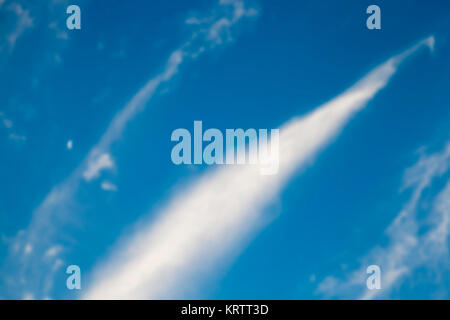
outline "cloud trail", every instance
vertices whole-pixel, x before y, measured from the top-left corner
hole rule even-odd
[[[14,12],[17,17],[17,23],[14,30],[7,36],[8,43],[11,50],[13,49],[15,45],[18,38],[29,28],[33,26],[33,20],[30,16],[30,12],[23,9],[20,3],[13,2],[8,6],[7,10]]]
[[[4,282],[10,287],[14,297],[22,294],[23,288],[34,291],[33,297],[48,296],[53,274],[48,274],[47,270],[51,269],[56,265],[61,266],[61,259],[58,254],[43,262],[42,258],[47,250],[55,245],[56,238],[61,234],[61,228],[74,221],[73,212],[75,195],[83,182],[88,182],[100,176],[101,171],[114,166],[110,156],[110,150],[112,146],[121,136],[127,126],[146,106],[160,85],[171,80],[184,62],[197,58],[200,54],[221,44],[232,40],[230,36],[232,29],[245,18],[256,14],[254,9],[246,8],[243,0],[221,0],[208,17],[203,19],[204,23],[195,26],[189,39],[177,49],[171,53],[165,66],[161,72],[149,80],[115,116],[96,145],[94,145],[85,158],[73,172],[61,183],[53,187],[42,203],[33,212],[31,221],[27,229],[19,232],[11,248],[9,257],[5,263],[4,268],[14,271],[4,278]]]
[[[449,264],[443,266],[445,259],[449,257],[447,243],[450,230],[450,181],[447,181],[446,185],[433,199],[433,205],[424,219],[418,219],[418,213],[422,204],[424,191],[431,187],[433,182],[447,173],[450,167],[450,141],[443,150],[432,155],[424,156],[411,168],[405,172],[403,189],[412,188],[412,194],[409,200],[395,218],[386,231],[389,241],[387,247],[377,247],[372,250],[362,259],[363,263],[359,269],[349,272],[342,280],[330,275],[319,284],[317,292],[327,297],[337,297],[349,299],[359,298],[365,300],[380,297],[387,297],[394,287],[415,269],[421,266],[431,266],[435,263],[439,263],[441,269],[449,269]],[[372,264],[379,265],[382,272],[381,276],[382,286],[381,290],[368,290],[365,285],[366,277],[365,267]],[[418,230],[427,226],[428,231],[421,235]]]
[[[113,254],[104,262],[98,266],[92,277],[93,283],[83,298],[88,299],[119,299],[176,298],[193,283],[186,279],[194,279],[218,266],[257,226],[261,225],[263,218],[262,211],[268,205],[295,170],[304,165],[335,136],[355,112],[361,109],[384,87],[404,59],[424,46],[432,47],[435,38],[430,37],[384,63],[375,69],[342,94],[305,116],[291,120],[280,129],[280,163],[278,175],[268,176],[259,175],[259,167],[250,165],[225,167],[209,172],[182,192],[174,196],[153,222],[144,226],[127,240],[118,245]]]

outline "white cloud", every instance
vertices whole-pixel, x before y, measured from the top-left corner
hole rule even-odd
[[[101,188],[102,190],[114,192],[118,190],[117,186],[116,185],[112,183],[107,181],[103,181],[101,184]]]
[[[29,254],[33,251],[33,247],[32,245],[28,243],[28,245],[27,243],[24,249],[24,253],[27,255]]]
[[[434,197],[433,206],[424,220],[418,220],[417,213],[422,204],[423,192],[431,186],[433,181],[448,171],[450,164],[450,142],[442,151],[428,156],[422,156],[414,166],[406,171],[403,189],[412,187],[412,196],[387,229],[386,233],[389,239],[389,244],[385,247],[376,247],[363,258],[363,263],[360,268],[351,272],[341,279],[331,276],[326,278],[318,287],[318,293],[330,297],[372,299],[380,295],[387,296],[398,283],[420,266],[430,266],[433,262],[440,261],[440,265],[448,253],[447,242],[450,229],[450,180],[438,195]],[[366,274],[364,268],[371,264],[379,265],[382,271],[382,290],[367,290],[365,286]],[[428,226],[428,232],[419,235],[419,228]]]
[[[11,120],[7,119],[3,119],[3,123],[5,127],[5,128],[10,129],[8,128],[12,128],[13,124]]]
[[[103,170],[114,168],[114,162],[111,157],[109,153],[104,153],[100,155],[99,155],[96,159],[89,162],[87,167],[83,174],[84,180],[89,181],[93,179],[98,177]]]
[[[9,135],[9,139],[16,142],[25,142],[27,140],[26,136],[15,134],[17,133],[10,133]]]
[[[30,255],[16,255],[20,250],[12,250],[7,262],[8,265],[16,265],[20,266],[13,271],[19,273],[21,277],[26,277],[32,273],[33,277],[29,277],[28,287],[34,282],[37,295],[40,289],[37,275],[46,276],[46,268],[42,266],[41,260],[42,254],[53,243],[56,236],[67,223],[70,213],[70,219],[75,219],[74,214],[70,209],[73,204],[73,198],[79,187],[82,180],[90,181],[98,176],[103,169],[111,169],[115,165],[110,154],[110,148],[121,136],[126,127],[135,116],[144,109],[155,92],[162,83],[170,81],[183,63],[190,59],[194,59],[201,53],[206,51],[205,47],[212,48],[213,41],[206,38],[209,28],[205,30],[195,30],[187,42],[171,53],[167,62],[162,71],[147,82],[115,116],[105,131],[100,140],[90,151],[85,158],[73,172],[63,181],[54,187],[39,206],[33,212],[31,221],[25,232],[17,235],[16,240],[12,247],[23,249],[27,243],[32,243],[36,254]],[[244,1],[222,1],[216,9],[217,15],[211,16],[211,24],[230,15],[228,9],[230,5],[234,8],[229,19],[234,20],[228,27],[227,33],[242,18],[233,19],[238,14],[235,5]]]
[[[54,257],[58,255],[62,250],[62,247],[59,245],[55,245],[51,247],[45,252],[44,256],[48,258]]]
[[[198,25],[205,24],[211,22],[211,20],[213,19],[209,18],[200,19],[196,17],[191,17],[186,20],[186,24],[194,25]]]
[[[257,15],[257,11],[253,8],[245,9],[243,1],[237,0],[222,0],[219,2],[223,5],[232,5],[234,9],[231,17],[224,17],[214,22],[209,28],[207,38],[217,43],[222,43],[224,33],[228,39],[231,39],[229,32],[229,28],[234,24],[244,17],[249,17]]]
[[[53,264],[52,269],[53,272],[56,272],[61,266],[62,268],[62,266],[64,262],[60,259],[56,259]]]
[[[0,112],[0,118],[1,122],[0,123],[2,123],[4,128],[9,132],[8,137],[11,140],[18,143],[22,143],[26,141],[27,137],[19,134],[13,131],[15,130],[13,129],[14,125],[13,121],[8,118],[3,112]]]
[[[33,26],[33,21],[30,15],[28,10],[23,9],[21,4],[14,2],[8,7],[8,10],[12,11],[16,14],[18,19],[15,29],[8,36],[8,41],[11,49],[14,47],[17,40],[25,31],[27,29]]]
[[[401,61],[424,44],[420,44],[398,56],[394,57],[375,69],[344,93],[305,116],[293,119],[281,128],[280,145],[280,161],[279,174],[272,176],[261,176],[256,166],[234,166],[221,168],[208,173],[203,177],[175,196],[157,216],[153,222],[143,226],[125,242],[118,245],[112,256],[99,265],[84,298],[89,299],[121,299],[178,298],[193,285],[195,280],[216,268],[241,246],[250,233],[263,223],[262,211],[278,193],[283,185],[293,172],[305,164],[336,135],[354,113],[364,107],[369,100],[381,89],[385,86]]]

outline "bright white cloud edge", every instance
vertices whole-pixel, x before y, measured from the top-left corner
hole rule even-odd
[[[175,196],[157,216],[156,220],[143,227],[126,241],[118,245],[111,257],[99,264],[92,278],[92,284],[82,298],[89,299],[156,299],[177,297],[193,283],[189,280],[214,269],[232,252],[261,221],[263,208],[268,205],[292,173],[307,162],[336,135],[354,113],[364,107],[377,92],[383,88],[405,58],[425,46],[432,48],[434,41],[434,37],[429,37],[399,55],[395,56],[372,71],[344,93],[305,116],[294,119],[282,126],[280,138],[280,170],[277,176],[261,176],[256,166],[238,166],[221,168],[208,173],[197,181]]]

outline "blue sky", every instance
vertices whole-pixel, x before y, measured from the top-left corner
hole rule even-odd
[[[106,298],[112,297],[139,298],[274,299],[370,298],[421,299],[450,298],[450,275],[448,251],[450,223],[449,151],[450,95],[450,2],[445,0],[427,1],[242,1],[132,1],[110,4],[105,1],[80,1],[82,30],[68,30],[65,26],[67,1],[40,2],[0,1],[0,298]],[[265,181],[233,166],[175,166],[171,160],[171,132],[178,128],[192,129],[194,120],[202,120],[204,128],[281,128],[281,133],[294,130],[280,155],[281,173]],[[365,266],[378,263],[382,271],[382,289],[375,292],[365,288]],[[65,268],[72,263],[81,266],[82,291],[67,290]],[[372,4],[380,6],[382,30],[367,30],[365,9]],[[339,118],[314,118],[311,112],[342,107],[349,110]],[[346,91],[373,70],[376,76],[353,90]],[[366,88],[360,101],[348,103],[335,97],[350,98]],[[312,122],[307,131],[300,125],[304,119]],[[408,57],[398,56],[413,47]],[[383,66],[393,74],[383,75]],[[91,169],[100,163],[104,170]]]

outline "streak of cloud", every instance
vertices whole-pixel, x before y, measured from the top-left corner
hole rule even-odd
[[[427,214],[425,219],[419,219],[417,215],[423,200],[423,193],[432,185],[433,181],[448,172],[450,164],[450,142],[443,150],[432,155],[424,156],[411,168],[406,171],[404,181],[403,189],[412,188],[412,194],[409,200],[395,218],[386,231],[389,241],[387,247],[377,247],[372,250],[364,257],[362,266],[356,270],[349,272],[342,280],[330,275],[319,284],[317,292],[327,297],[373,299],[380,296],[387,297],[394,287],[409,275],[415,269],[421,266],[429,266],[438,261],[442,268],[444,259],[448,257],[447,241],[450,229],[450,180],[446,185],[434,198],[432,207]],[[365,267],[372,264],[380,265],[381,270],[382,290],[368,290],[365,285],[366,278]],[[419,229],[428,226],[428,231],[423,234],[419,234]]]
[[[15,46],[17,40],[25,31],[27,29],[33,26],[33,20],[30,16],[29,11],[22,8],[21,4],[14,2],[7,8],[16,14],[18,20],[15,29],[8,35],[8,39],[9,45],[11,49]]]
[[[105,191],[117,192],[116,191],[118,190],[117,186],[112,183],[108,181],[103,181],[101,184],[101,189]]]
[[[303,166],[333,139],[354,113],[363,108],[388,82],[402,61],[420,48],[426,46],[430,47],[435,38],[430,37],[384,63],[373,70],[349,89],[334,99],[304,116],[291,120],[280,129],[280,163],[278,175],[268,176],[260,175],[258,166],[236,166],[226,167],[211,171],[188,187],[185,191],[175,195],[154,221],[144,226],[127,240],[118,245],[112,255],[99,265],[93,276],[93,283],[83,297],[87,299],[120,299],[175,298],[194,284],[187,279],[194,279],[217,267],[219,263],[239,247],[252,231],[263,223],[263,210],[277,194],[290,176],[299,168]]]
[[[86,169],[83,173],[83,176],[86,181],[89,181],[98,177],[103,170],[110,169],[114,167],[114,162],[111,157],[109,153],[103,153],[94,161],[90,161],[87,168]]]
[[[70,216],[75,214],[73,208],[77,191],[83,182],[88,182],[100,175],[102,169],[111,168],[111,161],[106,161],[105,155],[109,155],[111,147],[121,136],[127,126],[146,106],[160,85],[171,80],[183,63],[196,58],[207,49],[211,49],[220,44],[218,40],[221,34],[230,34],[233,27],[246,17],[255,15],[255,10],[246,7],[243,0],[221,0],[206,24],[195,28],[186,42],[171,53],[165,66],[161,72],[149,80],[114,117],[97,144],[93,146],[85,158],[73,172],[62,182],[54,187],[39,206],[33,212],[31,221],[27,229],[19,232],[12,246],[5,266],[19,275],[13,276],[8,276],[4,281],[11,289],[13,296],[22,295],[22,287],[38,292],[33,292],[34,296],[39,297],[42,290],[41,278],[48,268],[59,260],[58,254],[45,261],[48,265],[42,265],[42,257],[51,246],[63,227],[76,218]],[[47,296],[50,285],[45,285],[41,296]],[[213,27],[218,35],[212,38],[207,37]],[[32,252],[24,253],[24,248],[29,245],[33,247]],[[224,25],[217,26],[216,22],[225,20],[229,22]],[[16,278],[22,279],[18,284]]]

